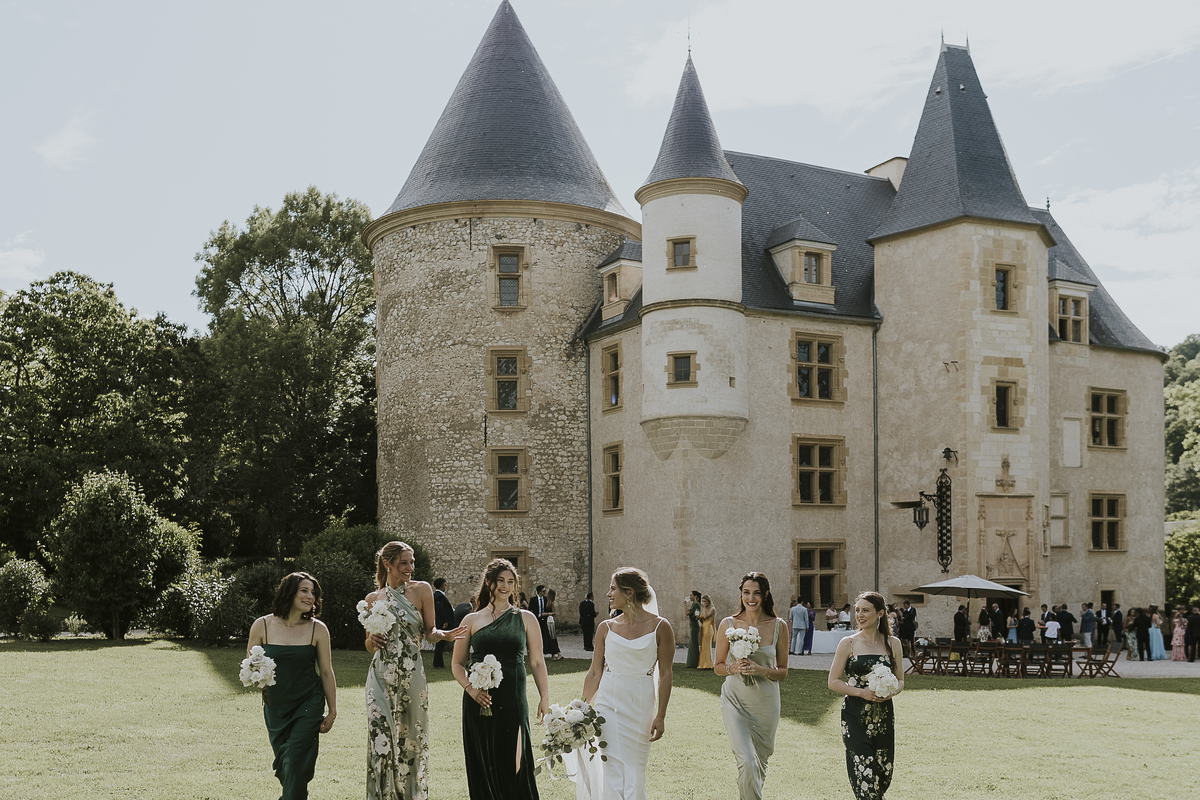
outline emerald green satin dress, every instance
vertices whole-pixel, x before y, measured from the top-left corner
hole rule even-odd
[[[319,744],[319,728],[324,715],[325,701],[321,680],[317,667],[317,647],[311,644],[290,646],[263,642],[264,653],[276,663],[276,683],[264,690],[264,717],[274,755],[273,769],[282,787],[281,800],[307,800],[308,784],[313,779]]]
[[[482,716],[479,704],[467,693],[463,693],[463,738],[470,800],[536,800],[539,796],[534,775],[535,767],[530,735],[525,663],[527,644],[524,623],[520,611],[515,609],[499,616],[496,620],[473,633],[471,639],[471,656],[467,669],[490,653],[501,663],[502,678],[499,686],[491,690],[493,716]],[[518,745],[521,758],[519,771],[517,767]]]

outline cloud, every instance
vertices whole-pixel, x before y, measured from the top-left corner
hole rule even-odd
[[[97,142],[88,132],[86,128],[90,121],[90,115],[75,116],[64,128],[49,137],[34,149],[42,157],[48,165],[66,170],[72,170],[84,163],[84,153]]]
[[[0,244],[0,282],[11,286],[24,284],[42,277],[40,269],[46,259],[46,254],[42,251],[20,246],[26,242],[31,232],[26,231]]]
[[[1039,166],[1048,166],[1054,163],[1058,156],[1077,145],[1081,144],[1085,141],[1079,137],[1070,141],[1049,155],[1035,162]]]

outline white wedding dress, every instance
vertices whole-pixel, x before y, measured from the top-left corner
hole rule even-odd
[[[647,800],[645,777],[650,747],[649,732],[656,710],[656,665],[658,649],[657,629],[630,641],[609,630],[605,638],[605,669],[593,704],[599,716],[603,717],[602,738],[607,745],[600,750],[608,759],[603,761],[597,756],[589,760],[586,753],[575,752],[564,758],[567,773],[577,786],[577,800]]]

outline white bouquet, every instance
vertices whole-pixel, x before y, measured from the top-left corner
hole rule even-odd
[[[758,629],[752,626],[745,629],[733,627],[729,628],[726,633],[731,653],[736,660],[746,659],[759,649],[761,638]],[[746,685],[753,685],[755,681],[754,676],[742,675],[743,680]]]
[[[262,646],[256,645],[250,649],[250,655],[241,662],[239,677],[244,686],[264,689],[269,686],[275,685],[275,671],[276,665],[273,659],[267,656]]]
[[[606,747],[607,743],[601,740],[604,718],[598,715],[594,708],[580,699],[574,699],[566,707],[553,703],[544,719],[547,733],[541,745],[545,756],[539,760],[549,768],[556,762],[561,763],[563,755],[578,749],[587,749],[589,761],[593,759],[601,747]],[[608,756],[601,754],[601,760],[606,761]]]
[[[476,663],[471,667],[468,677],[470,685],[474,688],[487,691],[498,687],[503,679],[503,673],[499,662],[493,654],[486,654],[482,661]],[[481,707],[480,716],[492,716],[493,712],[490,707]]]
[[[924,647],[930,645],[930,641],[926,638],[922,637],[915,640],[915,644]]]
[[[879,698],[887,698],[899,692],[899,683],[892,669],[882,663],[877,663],[868,674],[866,680],[867,688]]]
[[[397,620],[385,600],[379,600],[370,606],[363,600],[357,604],[358,618],[368,634],[386,636],[390,633]]]

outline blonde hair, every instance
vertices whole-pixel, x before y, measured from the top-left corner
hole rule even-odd
[[[647,575],[644,571],[633,567],[623,567],[616,570],[612,576],[612,582],[620,590],[630,590],[635,600],[640,604],[644,605],[650,601],[651,597]]]
[[[415,550],[409,545],[400,541],[391,541],[384,545],[377,553],[377,570],[375,581],[378,589],[382,589],[386,583],[387,575],[387,564],[391,562],[404,551],[412,552],[415,559]]]

